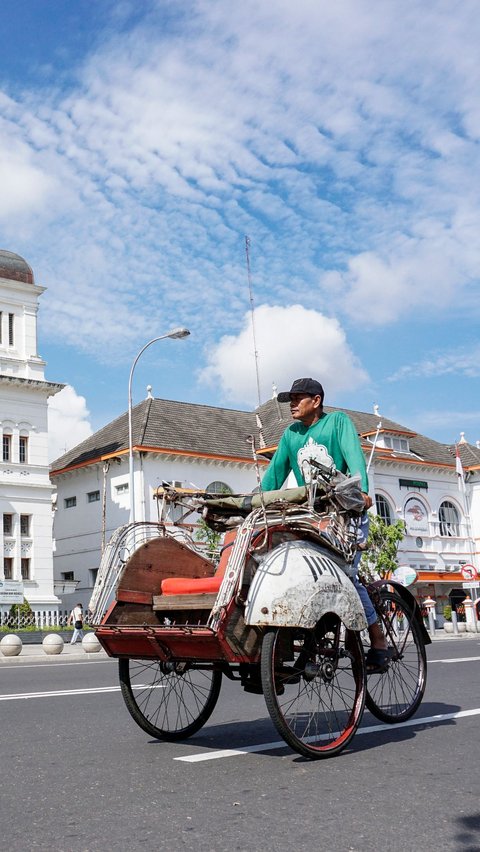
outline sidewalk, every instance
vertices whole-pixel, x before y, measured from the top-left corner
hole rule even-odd
[[[480,641],[480,632],[472,633],[468,632],[456,634],[451,633],[447,633],[442,629],[435,629],[435,636],[431,636],[432,640],[452,640],[456,641],[461,640],[476,639]]]
[[[110,659],[103,649],[95,653],[86,653],[80,641],[74,645],[65,643],[61,654],[55,655],[46,654],[41,644],[27,644],[23,645],[20,655],[13,657],[4,657],[0,650],[0,667],[7,665],[63,663],[102,661]],[[448,641],[459,642],[475,639],[480,642],[480,633],[462,633],[457,635],[445,633],[444,629],[437,629],[432,641]]]
[[[98,661],[110,659],[103,649],[97,652],[91,653],[87,653],[83,648],[81,642],[77,642],[74,646],[69,643],[64,644],[63,651],[59,654],[53,655],[45,653],[42,644],[24,644],[22,648],[21,653],[17,656],[9,657],[3,656],[0,650],[0,668],[6,665],[37,664],[87,662]]]

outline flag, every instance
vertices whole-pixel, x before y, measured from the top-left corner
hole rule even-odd
[[[458,487],[461,492],[465,494],[465,483],[463,467],[458,447],[456,444],[456,471],[458,479]]]

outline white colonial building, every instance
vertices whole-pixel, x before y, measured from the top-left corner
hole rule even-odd
[[[454,446],[437,443],[395,422],[370,414],[348,411],[358,430],[367,460],[372,456],[369,478],[371,495],[377,512],[387,521],[404,520],[407,534],[399,549],[399,563],[412,565],[419,575],[414,589],[419,601],[431,595],[436,601],[440,622],[444,604],[465,596],[461,567],[468,563],[479,567],[480,520],[480,450],[462,440],[459,448],[466,476],[465,492],[459,489]],[[183,486],[214,490],[221,483],[236,492],[250,492],[258,484],[249,439],[253,435],[259,445],[258,414],[261,419],[268,457],[290,420],[289,406],[272,399],[254,413],[157,399],[149,397],[133,409],[136,520],[157,520],[157,507],[153,494],[162,481],[174,481]],[[74,597],[88,605],[103,547],[115,529],[129,521],[128,417],[124,414],[53,463],[51,474],[57,493],[54,535],[56,543],[55,578],[57,582],[79,581]],[[74,599],[64,599],[68,607]]]
[[[35,613],[55,613],[58,609],[59,600],[54,593],[52,543],[52,487],[49,476],[47,417],[48,398],[64,386],[46,381],[44,377],[45,363],[37,353],[37,320],[38,300],[45,288],[35,284],[32,271],[24,259],[8,251],[0,251],[0,428],[2,440],[2,451],[0,471],[0,546],[1,550],[0,577],[7,589],[10,581],[23,582],[25,596]],[[0,612],[8,611],[9,605],[0,604]]]

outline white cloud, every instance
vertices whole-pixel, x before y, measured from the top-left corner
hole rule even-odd
[[[45,333],[107,360],[129,355],[139,339],[181,320],[212,342],[218,329],[236,328],[243,300],[234,295],[236,312],[224,294],[236,292],[243,271],[242,236],[248,232],[257,247],[256,286],[263,302],[291,304],[293,273],[296,298],[310,308],[358,321],[385,324],[434,304],[437,312],[461,305],[466,312],[476,311],[473,290],[480,266],[480,204],[474,176],[480,171],[480,76],[478,58],[480,20],[469,0],[452,13],[444,3],[399,2],[373,4],[364,0],[276,2],[245,1],[237,6],[214,0],[194,0],[182,14],[171,4],[148,4],[148,13],[136,15],[136,27],[102,37],[83,68],[75,68],[75,89],[26,93],[0,101],[12,143],[4,171],[6,184],[19,186],[3,226],[11,241],[21,232],[23,244],[10,246],[24,254],[49,289],[43,300]],[[26,207],[37,214],[25,222]]]
[[[421,361],[409,365],[405,365],[398,369],[388,380],[393,382],[407,378],[429,378],[450,375],[465,376],[469,378],[475,378],[480,376],[480,344],[468,348],[464,347],[442,353],[437,352]]]
[[[67,385],[57,394],[48,400],[48,435],[49,457],[50,461],[54,461],[70,449],[90,436],[93,432],[89,420],[89,412],[86,406],[86,401],[84,397],[78,395],[73,387]]]
[[[255,309],[254,318],[258,357],[261,397],[262,402],[271,397],[273,381],[279,390],[288,389],[294,379],[300,376],[311,376],[320,380],[324,386],[327,402],[331,402],[337,394],[366,382],[368,377],[349,347],[345,333],[336,319],[325,316],[316,311],[307,309],[300,305],[291,305],[286,307],[263,305]],[[245,314],[243,327],[237,335],[224,336],[208,356],[208,366],[199,374],[202,381],[219,385],[226,397],[238,404],[257,405],[255,365],[251,315]]]

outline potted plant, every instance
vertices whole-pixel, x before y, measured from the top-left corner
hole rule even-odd
[[[450,605],[446,605],[443,609],[444,624],[443,625],[445,632],[449,633],[453,633],[452,612],[452,608]]]
[[[456,609],[458,630],[461,634],[466,632],[466,619],[465,608],[463,604],[457,604]]]

